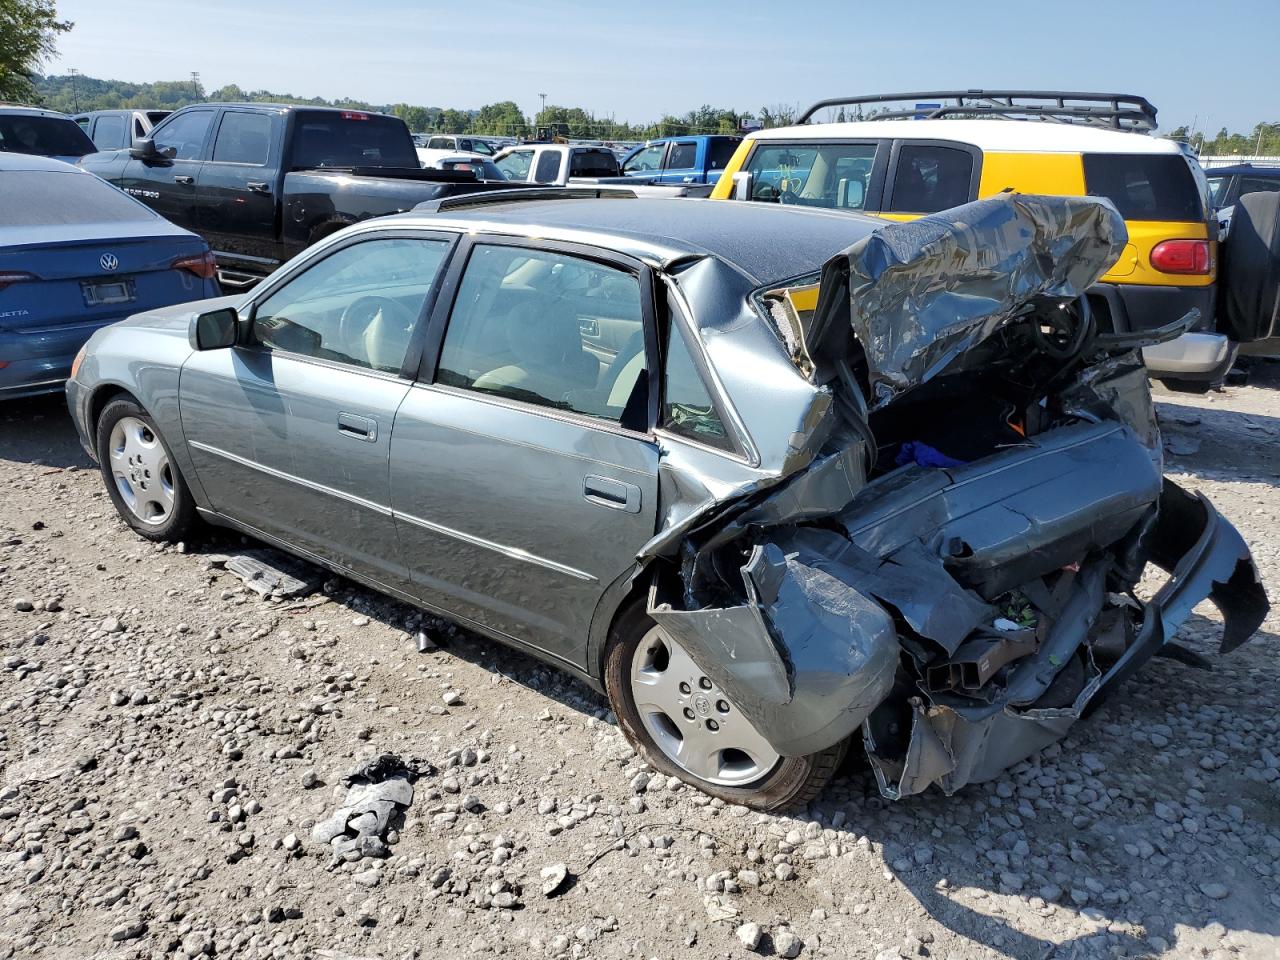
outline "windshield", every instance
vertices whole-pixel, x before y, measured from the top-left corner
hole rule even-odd
[[[79,157],[93,152],[97,149],[81,127],[69,118],[0,113],[0,150],[8,152],[53,157],[73,156]]]
[[[754,150],[745,168],[751,176],[751,200],[819,207],[861,210],[864,206],[877,150],[876,143],[845,143],[841,144],[762,144]]]
[[[354,166],[420,168],[411,136],[405,124],[397,118],[351,111],[298,111],[293,136],[293,169],[304,169],[322,167],[350,167]]]

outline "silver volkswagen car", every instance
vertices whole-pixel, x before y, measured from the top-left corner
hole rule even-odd
[[[1138,349],[1182,332],[1195,317],[1137,336],[1098,325],[1086,292],[1125,245],[1124,223],[1105,200],[1002,195],[906,224],[770,205],[639,198],[601,189],[455,198],[345,230],[293,260],[247,296],[143,313],[96,334],[78,359],[67,393],[71,412],[120,514],[144,538],[188,538],[200,520],[236,529],[564,668],[606,693],[627,736],[651,766],[723,799],[772,810],[815,797],[857,735],[888,798],[985,780],[1055,740],[1166,644],[1199,600],[1212,598],[1224,616],[1224,652],[1250,638],[1268,609],[1247,545],[1206,499],[1163,479],[1160,438]],[[1149,562],[1173,574],[1156,592],[1137,589]]]

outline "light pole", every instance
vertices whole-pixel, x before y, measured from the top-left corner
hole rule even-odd
[[[537,94],[541,100],[541,106],[540,115],[545,112],[546,106],[546,102],[547,94],[545,92]]]
[[[1269,128],[1280,126],[1280,121],[1274,122],[1263,122],[1258,125],[1258,134],[1255,146],[1255,157],[1259,156],[1262,137],[1264,132]]]

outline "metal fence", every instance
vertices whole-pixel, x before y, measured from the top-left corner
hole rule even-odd
[[[1280,165],[1280,156],[1227,155],[1223,156],[1202,156],[1198,158],[1201,166],[1207,169],[1215,167],[1228,166],[1243,163],[1250,163],[1256,165]]]

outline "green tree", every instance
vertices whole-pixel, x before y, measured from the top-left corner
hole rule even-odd
[[[440,132],[454,134],[458,134],[466,132],[471,123],[471,116],[466,112],[454,109],[444,109],[440,113],[435,126]]]
[[[53,0],[0,0],[0,100],[29,101],[39,98],[33,81],[41,64],[55,52],[57,35],[69,31],[73,26],[72,22],[58,20]]]
[[[530,123],[514,101],[503,101],[482,106],[472,119],[466,132],[482,135],[519,136],[527,132]]]

